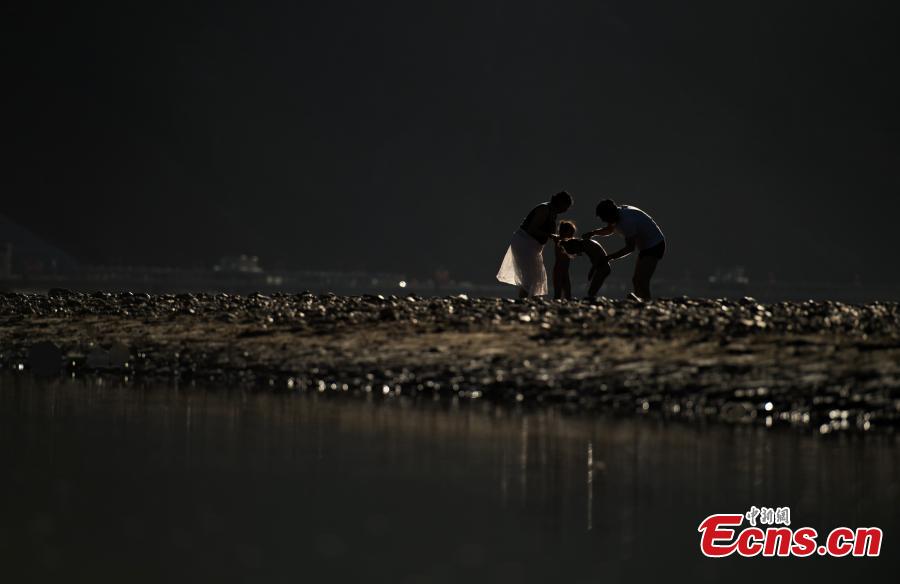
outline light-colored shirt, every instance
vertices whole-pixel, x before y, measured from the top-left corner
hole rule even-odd
[[[633,239],[638,250],[648,249],[664,241],[665,237],[655,221],[646,213],[640,209],[629,205],[620,205],[619,210],[619,218],[613,229],[626,239]]]

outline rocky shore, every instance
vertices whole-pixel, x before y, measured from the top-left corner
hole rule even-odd
[[[900,426],[900,307],[896,302],[853,305],[831,302],[761,304],[748,297],[739,301],[680,298],[642,303],[604,299],[587,302],[455,297],[435,298],[296,294],[247,296],[198,294],[167,295],[79,293],[53,289],[48,295],[0,294],[0,368],[46,375],[101,373],[136,380],[194,382],[216,387],[238,384],[263,390],[353,393],[384,400],[404,396],[417,399],[486,400],[527,404],[553,404],[579,411],[603,410],[690,419],[805,426],[822,433],[877,430],[893,432]]]

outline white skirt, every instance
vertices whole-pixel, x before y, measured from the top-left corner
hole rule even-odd
[[[513,285],[522,288],[531,296],[537,296],[546,295],[548,291],[546,272],[543,259],[543,245],[520,228],[514,234],[510,245],[503,260],[499,271],[496,277],[501,282]]]

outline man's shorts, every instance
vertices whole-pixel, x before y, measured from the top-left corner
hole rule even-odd
[[[641,250],[639,253],[639,258],[648,257],[652,257],[658,259],[662,259],[665,253],[666,247],[666,243],[664,239],[663,241],[649,248]]]

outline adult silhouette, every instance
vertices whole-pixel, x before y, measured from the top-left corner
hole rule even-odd
[[[552,196],[550,200],[534,207],[526,216],[514,234],[497,276],[498,281],[518,287],[520,297],[532,297],[548,294],[547,277],[543,259],[543,247],[551,239],[557,240],[557,217],[568,210],[573,202],[572,196],[564,190]]]

